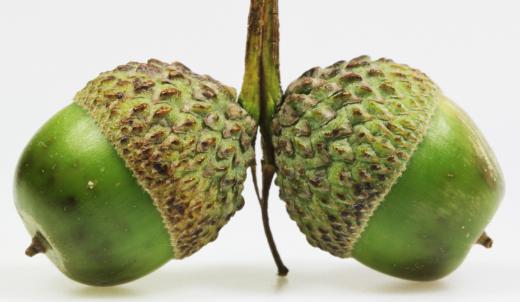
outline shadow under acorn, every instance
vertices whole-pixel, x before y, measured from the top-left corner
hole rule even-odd
[[[177,269],[172,265],[155,272],[144,278],[125,285],[110,287],[91,287],[80,285],[75,286],[70,293],[74,296],[89,298],[117,298],[148,297],[156,295],[165,295],[172,296],[188,294],[202,295],[223,294],[271,294],[296,292],[300,295],[307,293],[311,295],[329,291],[342,293],[401,294],[427,293],[442,291],[447,288],[447,283],[443,281],[427,282],[416,282],[397,279],[368,269],[355,263],[351,265],[321,266],[306,266],[301,271],[296,264],[288,277],[279,277],[275,275],[271,266],[261,263],[256,265],[246,264],[216,264],[188,266]]]

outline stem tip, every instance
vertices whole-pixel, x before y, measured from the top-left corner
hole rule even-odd
[[[493,245],[493,240],[485,233],[487,232],[483,232],[482,234],[477,241],[477,244],[484,246],[486,248],[491,248]]]
[[[37,232],[32,239],[32,241],[29,247],[25,250],[25,254],[30,257],[32,257],[40,253],[45,253],[46,249],[44,242],[45,242],[42,236],[39,232]]]

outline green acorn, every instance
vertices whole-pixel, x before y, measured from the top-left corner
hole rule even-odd
[[[45,253],[66,275],[80,282],[95,285],[113,285],[139,278],[173,258],[179,259],[189,256],[217,237],[218,231],[244,203],[241,193],[247,168],[251,166],[267,239],[280,276],[288,272],[276,248],[269,225],[268,206],[269,190],[274,174],[289,213],[312,244],[339,257],[353,257],[378,270],[398,277],[416,280],[433,280],[448,274],[460,264],[474,243],[490,246],[492,242],[483,230],[494,214],[503,192],[502,174],[490,149],[470,119],[443,95],[437,86],[420,71],[383,59],[373,61],[366,57],[310,70],[289,86],[283,98],[280,90],[278,0],[251,0],[244,81],[238,103],[234,91],[207,76],[196,75],[180,63],[167,64],[152,59],[146,64],[130,63],[100,75],[76,95],[75,102],[56,115],[34,137],[22,155],[17,171],[15,184],[16,206],[33,239],[25,254]],[[257,124],[262,134],[262,191],[257,186],[253,147]]]
[[[286,202],[288,212],[312,245],[341,258],[352,257],[377,270],[397,277],[415,280],[431,280],[441,278],[454,270],[462,261],[474,243],[490,246],[491,241],[483,231],[495,212],[503,193],[504,185],[500,169],[488,145],[467,115],[444,96],[438,87],[422,72],[386,59],[372,60],[365,56],[347,62],[341,61],[329,67],[311,69],[290,85],[277,109],[272,127],[277,176],[276,183],[280,188],[280,197]]]
[[[241,193],[247,170],[254,159],[253,141],[256,131],[256,123],[237,102],[235,91],[207,76],[197,75],[180,63],[167,64],[156,60],[151,60],[144,64],[132,62],[100,75],[76,95],[74,102],[48,121],[31,141],[25,150],[18,165],[15,184],[16,207],[34,240],[26,252],[29,256],[44,252],[64,274],[77,281],[94,285],[114,285],[138,278],[154,270],[172,258],[181,259],[194,253],[206,244],[216,239],[219,230],[244,203]]]

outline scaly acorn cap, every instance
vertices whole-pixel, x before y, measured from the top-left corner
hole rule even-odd
[[[170,235],[174,256],[179,259],[191,255],[207,243],[216,239],[219,230],[244,203],[241,193],[246,176],[246,171],[255,156],[252,141],[256,131],[255,122],[237,102],[235,91],[211,78],[193,73],[185,66],[179,63],[168,64],[152,59],[146,64],[132,62],[101,74],[76,95],[74,102],[87,110],[142,186],[152,198]]]
[[[347,62],[340,61],[327,68],[313,68],[305,73],[288,87],[273,121],[273,141],[276,155],[277,175],[276,183],[280,188],[280,198],[286,202],[289,214],[306,236],[310,244],[340,257],[349,257],[356,242],[360,237],[372,215],[406,168],[406,164],[426,133],[432,116],[443,95],[437,86],[423,73],[415,69],[384,59],[373,61],[366,55]]]

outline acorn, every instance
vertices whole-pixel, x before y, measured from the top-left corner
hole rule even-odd
[[[31,140],[22,155],[16,172],[15,189],[16,207],[33,239],[25,254],[31,256],[43,252],[66,276],[83,283],[100,286],[115,285],[136,279],[156,269],[171,259],[181,259],[191,255],[216,238],[219,231],[244,203],[242,192],[247,169],[254,159],[253,141],[256,133],[256,123],[239,104],[234,90],[209,77],[196,74],[180,63],[166,64],[155,59],[144,63],[132,62],[100,74],[75,96],[74,102],[50,119]]]
[[[412,280],[434,280],[445,276],[458,267],[475,243],[490,247],[493,241],[483,232],[495,212],[503,194],[504,184],[500,168],[490,148],[470,118],[441,92],[439,88],[421,71],[386,59],[372,60],[365,55],[347,62],[342,60],[326,68],[312,68],[289,86],[277,107],[272,126],[274,152],[277,171],[276,183],[280,189],[280,196],[286,203],[288,213],[305,235],[310,244],[341,258],[352,257],[370,267],[389,275]]]

